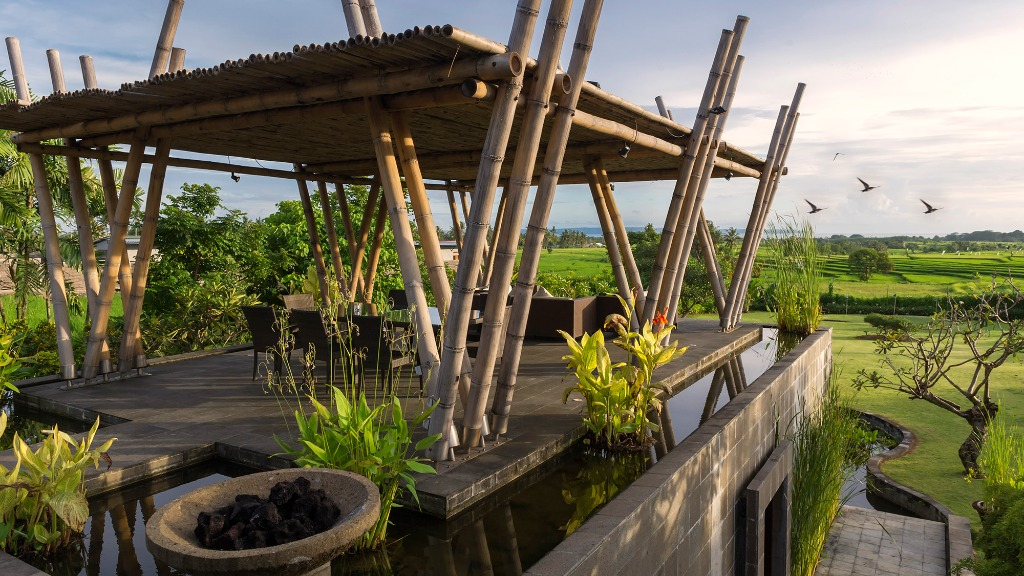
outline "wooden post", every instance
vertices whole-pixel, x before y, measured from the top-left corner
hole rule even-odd
[[[669,258],[673,251],[675,241],[675,232],[687,200],[686,195],[689,178],[694,166],[697,150],[704,136],[708,113],[713,101],[718,82],[727,57],[732,35],[731,30],[723,30],[694,124],[679,169],[678,176],[668,210],[651,276],[640,325],[650,322],[657,311]]]
[[[367,36],[378,38],[383,35],[383,31],[376,6],[374,0],[359,0],[360,9]]]
[[[492,230],[494,231],[492,244],[497,245],[498,241],[498,235],[502,232],[507,203],[507,199],[508,185],[506,184],[502,189],[497,212]],[[478,284],[482,287],[490,285],[491,276],[497,251],[493,249],[489,251],[481,280]],[[509,229],[509,233],[516,233],[518,243],[519,229],[513,230]],[[505,291],[504,286],[501,291]]]
[[[318,228],[309,194],[308,186],[305,179],[296,180],[302,205],[310,241],[310,246],[316,269],[323,302],[325,306],[331,306],[331,299],[325,263],[319,238]],[[295,173],[303,173],[304,171],[301,165],[297,163],[293,165]]]
[[[140,320],[147,281],[150,261],[156,233],[166,168],[166,160],[170,152],[170,140],[162,139],[157,142],[156,151],[157,160],[152,166],[147,194],[143,226],[134,268],[130,298],[124,308],[124,325],[119,355],[119,371],[124,374],[132,368],[142,368],[146,366],[144,351],[142,355],[136,354],[136,337],[140,329]]]
[[[325,226],[333,265],[336,284],[340,296],[347,300],[349,292],[349,288],[345,276],[345,272],[335,229],[333,212],[331,201],[326,182],[318,181],[318,193],[325,222]]]
[[[368,237],[372,220],[377,209],[379,190],[379,179],[375,177],[369,190],[361,221],[356,253],[353,263],[351,276],[353,280],[352,295],[353,302],[360,293],[363,302],[370,303],[372,296],[372,289],[367,296],[366,284],[363,278],[363,259],[367,245]],[[368,270],[373,271],[372,265]]]
[[[506,309],[506,297],[517,253],[519,232],[543,133],[544,123],[550,103],[551,89],[570,16],[572,0],[551,0],[538,56],[538,66],[534,73],[534,80],[525,103],[525,116],[520,126],[519,137],[511,172],[504,194],[507,198],[505,212],[502,216],[502,229],[496,230],[491,248],[494,261],[492,284],[485,308],[478,350],[474,365],[473,377],[462,426],[462,442],[469,448],[479,445],[482,434],[484,415],[494,369],[498,356]],[[474,209],[479,200],[474,196]]]
[[[12,80],[15,86],[15,91],[18,105],[25,106],[31,103],[31,94],[28,86],[21,53],[19,40],[15,37],[7,37],[6,42],[11,68]]]
[[[133,140],[128,161],[124,170],[120,195],[116,205],[108,247],[107,260],[101,278],[99,296],[100,305],[93,320],[83,366],[83,378],[89,380],[96,375],[101,358],[102,344],[106,337],[111,303],[115,287],[116,277],[120,269],[122,256],[125,252],[125,239],[146,144],[146,135],[144,131],[140,131]]]
[[[572,117],[584,82],[574,81],[555,113],[547,143],[540,180],[534,200],[514,291],[513,306],[509,319],[499,375],[491,410],[491,429],[496,436],[506,433],[521,356],[526,324],[530,310],[539,259],[542,252],[547,223],[572,123]],[[585,0],[572,51],[568,72],[570,78],[584,79],[603,3],[602,0]]]
[[[162,73],[167,69],[174,38],[184,4],[184,0],[169,0],[168,5],[163,22],[148,78],[152,78]]]
[[[467,220],[467,229],[453,291],[453,299],[449,310],[440,365],[436,379],[438,386],[432,393],[437,395],[437,404],[428,424],[428,434],[441,434],[441,439],[428,450],[428,456],[437,462],[447,458],[455,440],[450,433],[453,426],[454,407],[458,386],[457,374],[462,364],[473,294],[478,276],[490,212],[522,85],[522,76],[501,83],[494,105],[482,151],[483,155],[477,175],[472,210]],[[524,52],[530,46],[541,0],[519,0],[507,50],[514,52]]]
[[[595,162],[591,159],[584,161],[584,167],[599,221],[619,295],[625,302],[630,302],[631,298],[630,287],[626,274],[619,248],[620,240],[616,235],[605,197],[605,192],[598,176]],[[634,329],[637,328],[637,321],[634,313],[630,317]],[[628,243],[628,239],[622,239],[621,242]]]
[[[352,39],[358,36],[366,36],[366,29],[360,7],[360,0],[342,0],[342,5],[345,18],[347,25],[349,35]]]
[[[375,280],[378,268],[378,264],[383,240],[388,213],[386,203],[384,198],[380,197],[376,205],[377,209],[376,218],[374,222],[374,238],[368,258],[368,264],[366,278],[363,284],[363,293],[362,302],[368,304],[372,304]]]
[[[450,180],[445,183],[447,187],[446,191],[452,219],[452,229],[455,236],[456,243],[458,250],[462,250],[463,237],[462,236],[461,224],[455,199],[453,190],[451,187],[451,182]]]
[[[619,241],[619,250],[627,273],[634,290],[636,291],[633,314],[635,318],[639,319],[643,313],[642,307],[646,298],[646,291],[641,277],[629,242],[629,238],[616,203],[610,181],[601,159],[597,157],[594,161],[597,176],[605,195],[605,202],[609,210],[612,221],[615,227],[616,237]]]
[[[85,89],[95,89],[98,87],[96,77],[93,60],[91,56],[85,55],[79,56]]]
[[[186,54],[186,49],[174,47],[172,49],[167,71],[170,73],[178,72],[184,69],[184,62]]]
[[[98,308],[99,277],[85,192],[80,159],[65,156],[67,168],[69,193],[71,198],[82,264],[83,277],[88,304],[87,308],[90,315],[94,314]],[[58,50],[47,50],[47,54],[54,93],[65,93],[66,89],[62,67]],[[109,371],[109,344],[104,342],[103,358],[101,362],[103,371]]]
[[[367,115],[380,175],[382,195],[386,202],[406,293],[417,336],[417,347],[428,390],[436,390],[436,373],[434,369],[439,360],[437,346],[429,314],[410,224],[407,215],[406,202],[391,135],[388,125],[388,119],[379,97],[367,98]]]

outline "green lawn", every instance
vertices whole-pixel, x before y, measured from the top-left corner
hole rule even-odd
[[[574,274],[578,276],[593,276],[605,271],[611,272],[611,266],[606,248],[558,248],[549,252],[545,250],[541,254],[538,266],[538,273],[544,273],[553,272],[561,274]]]
[[[33,326],[47,318],[45,300],[39,296],[30,296],[28,300],[28,323]],[[81,334],[85,324],[86,296],[78,296],[81,303],[82,315],[71,314],[70,318],[73,335]],[[5,294],[0,297],[0,305],[2,305],[8,321],[13,321],[15,317],[15,304],[13,295]],[[111,305],[111,316],[117,316],[123,315],[120,293],[115,293]],[[50,316],[52,321],[52,310]]]

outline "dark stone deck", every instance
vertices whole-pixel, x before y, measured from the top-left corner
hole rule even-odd
[[[97,436],[98,442],[113,436],[118,438],[110,452],[114,465],[108,470],[88,471],[87,487],[93,494],[217,456],[261,468],[289,466],[288,458],[274,455],[281,451],[273,436],[290,437],[286,423],[293,426],[292,409],[251,379],[252,350],[213,355],[196,355],[184,361],[156,363],[145,370],[146,376],[69,389],[56,382],[24,387],[19,399],[47,411],[92,420],[98,414],[108,425]],[[509,433],[487,447],[457,454],[456,461],[439,464],[437,476],[421,477],[417,486],[424,513],[451,517],[495,490],[511,482],[564,450],[582,434],[579,402],[561,403],[561,394],[570,384],[562,357],[566,349],[563,341],[527,341],[517,385]],[[733,354],[761,340],[761,327],[747,325],[729,334],[718,333],[716,321],[685,320],[675,335],[690,351],[655,374],[663,383],[676,388],[709,372]],[[414,395],[405,401],[407,410],[416,410],[423,401]],[[412,391],[417,385],[411,377],[400,387]]]

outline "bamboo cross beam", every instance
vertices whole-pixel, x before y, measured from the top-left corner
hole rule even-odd
[[[578,101],[583,82],[573,82],[553,120],[547,141],[540,183],[535,194],[513,296],[513,306],[509,319],[497,385],[491,407],[491,428],[496,437],[507,432],[512,403],[519,369],[526,326],[532,301],[534,285],[550,212],[559,177],[566,146],[572,126],[572,113]],[[586,0],[580,17],[567,74],[574,78],[585,78],[586,71],[603,4],[603,0]]]
[[[16,143],[33,142],[55,138],[80,138],[100,134],[117,133],[143,126],[151,126],[296,106],[357,98],[459,84],[468,78],[484,80],[503,80],[521,75],[524,69],[524,62],[516,52],[507,53],[388,73],[356,77],[315,86],[253,93],[242,96],[172,106],[110,118],[78,122],[67,125],[26,132],[11,136]]]
[[[111,304],[117,275],[121,268],[121,258],[126,252],[125,240],[143,158],[145,147],[145,134],[140,133],[130,150],[128,161],[123,172],[121,189],[112,221],[106,263],[101,278],[99,296],[100,306],[94,318],[91,328],[83,365],[82,375],[85,380],[89,380],[96,376],[101,361],[102,343],[106,338]]]
[[[142,232],[135,262],[130,298],[124,308],[124,325],[119,355],[119,370],[122,374],[127,372],[132,368],[145,368],[146,360],[144,353],[138,354],[135,338],[140,329],[140,321],[148,274],[157,228],[161,200],[166,170],[166,163],[162,161],[170,155],[170,140],[160,140],[157,146],[147,194]]]
[[[635,295],[631,293],[627,301],[633,306],[632,317],[639,320],[643,312],[642,307],[647,294],[636,263],[622,217],[614,197],[614,193],[607,173],[600,158],[594,160],[597,177],[615,230],[619,251]]]
[[[330,307],[332,301],[327,276],[326,266],[323,256],[319,236],[317,223],[315,217],[303,168],[300,164],[295,164],[294,169],[296,173],[304,177],[296,180],[309,237],[310,247],[314,259],[323,305]]]
[[[347,299],[349,292],[349,287],[346,278],[334,223],[334,214],[326,182],[320,181],[318,185],[318,194],[324,219],[335,277],[335,285],[341,297]]]
[[[652,321],[658,307],[669,258],[672,250],[676,229],[685,207],[688,180],[694,166],[697,149],[704,136],[708,113],[711,108],[721,71],[725,65],[731,43],[732,31],[723,30],[694,124],[686,150],[678,171],[678,175],[662,232],[657,255],[653,267],[640,325]]]
[[[17,104],[21,106],[26,106],[31,104],[31,94],[27,82],[27,78],[25,73],[19,40],[15,37],[6,37],[6,44],[11,66],[12,80],[14,84]]]
[[[557,72],[558,55],[561,51],[570,15],[573,0],[552,0],[543,32],[537,68],[534,72],[536,80],[532,85],[525,103],[525,115],[519,127],[519,140],[505,193],[506,206],[502,215],[502,229],[495,232],[491,248],[494,266],[491,272],[491,286],[485,307],[478,350],[474,365],[473,377],[462,426],[462,443],[471,448],[479,445],[483,434],[484,417],[493,374],[502,340],[507,295],[517,252],[519,232],[543,134],[544,122],[550,107],[551,86]],[[474,209],[478,200],[474,195]]]
[[[485,154],[478,171],[472,210],[467,220],[467,228],[453,290],[453,298],[448,315],[448,328],[445,332],[437,378],[438,388],[432,391],[438,402],[428,424],[428,434],[440,434],[440,440],[429,449],[427,456],[436,461],[446,460],[457,439],[451,435],[458,384],[457,373],[461,368],[466,346],[466,336],[473,294],[479,271],[493,199],[509,138],[522,85],[521,74],[502,83],[495,101],[485,140],[482,148]],[[530,46],[541,0],[519,0],[507,49],[512,52],[527,52]],[[551,57],[557,58],[557,54],[542,53],[540,58]]]
[[[353,259],[352,276],[354,284],[351,297],[354,301],[359,295],[363,295],[360,301],[368,303],[371,301],[372,289],[367,293],[365,289],[366,283],[363,276],[363,259],[367,245],[368,237],[373,217],[377,210],[379,191],[379,178],[374,178],[369,190],[360,225],[359,235],[356,244],[356,254]],[[372,266],[368,269],[373,270]]]
[[[148,77],[153,78],[162,73],[167,69],[174,38],[180,18],[184,3],[184,0],[169,0],[168,5],[158,39],[151,68]]]

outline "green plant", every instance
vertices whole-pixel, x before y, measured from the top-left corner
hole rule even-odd
[[[19,367],[16,355],[13,350],[15,335],[12,333],[0,333],[0,393],[6,390],[17,392],[19,390],[12,383],[13,378],[12,375]]]
[[[0,467],[0,549],[15,555],[35,554],[48,555],[72,543],[81,532],[89,512],[84,487],[84,470],[91,465],[97,468],[101,459],[111,464],[106,452],[116,439],[109,439],[96,449],[92,445],[99,423],[98,417],[91,429],[77,445],[70,436],[54,427],[35,452],[16,434],[12,440],[16,463],[13,469]],[[7,414],[0,412],[0,436],[7,429]]]
[[[816,409],[805,409],[788,436],[793,443],[794,455],[792,476],[791,515],[791,574],[798,576],[812,576],[832,524],[844,500],[843,487],[855,468],[850,459],[858,439],[858,421],[839,396],[838,386],[830,385]]]
[[[602,332],[598,331],[591,335],[584,334],[579,342],[564,331],[560,331],[571,352],[562,358],[574,372],[577,383],[563,391],[563,404],[574,391],[584,397],[587,412],[584,423],[595,442],[607,447],[635,447],[648,445],[650,431],[657,431],[659,427],[648,419],[649,413],[662,409],[657,390],[662,387],[653,383],[653,373],[656,368],[682,355],[687,348],[679,348],[677,342],[662,346],[671,334],[672,327],[665,324],[663,314],[655,319],[655,328],[647,321],[638,333],[628,330],[631,308],[621,299],[625,315],[610,315],[605,326],[613,327],[619,336],[612,343],[628,352],[630,362],[612,362]]]
[[[360,550],[374,549],[384,544],[391,510],[396,506],[395,499],[402,492],[407,492],[418,502],[413,473],[434,474],[435,470],[423,459],[411,454],[412,438],[410,427],[420,425],[433,410],[423,411],[410,422],[405,419],[398,396],[389,396],[379,405],[371,407],[363,393],[353,402],[338,388],[330,386],[330,405],[321,404],[313,395],[307,398],[314,411],[308,417],[298,410],[294,414],[298,430],[298,444],[294,447],[277,438],[279,444],[285,452],[296,457],[296,464],[306,467],[324,467],[351,471],[365,476],[381,490],[381,514],[373,528],[365,534],[354,548]],[[424,450],[438,440],[439,434],[421,439],[412,449],[418,451]]]
[[[865,316],[864,321],[871,326],[875,328],[878,335],[883,338],[900,338],[910,334],[913,329],[913,323],[905,319],[894,316],[876,313],[872,313]]]
[[[774,274],[773,307],[780,330],[806,335],[816,330],[822,319],[820,300],[821,271],[817,245],[812,226],[805,220],[799,227],[794,220],[780,217],[777,222],[771,224],[767,241],[767,252],[769,264]]]

